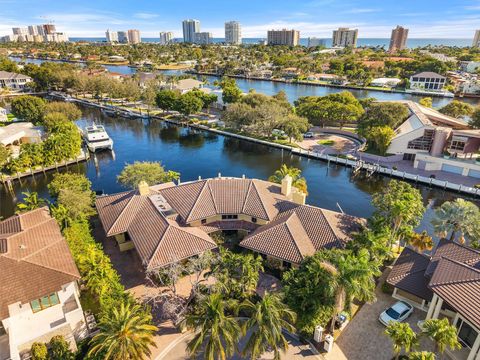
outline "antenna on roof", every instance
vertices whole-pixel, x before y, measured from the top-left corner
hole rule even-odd
[[[344,212],[339,203],[337,202],[336,204],[342,214],[344,214]]]
[[[221,178],[221,173],[219,171],[218,176],[218,178]]]
[[[198,179],[198,180],[202,180],[202,178],[199,174]]]

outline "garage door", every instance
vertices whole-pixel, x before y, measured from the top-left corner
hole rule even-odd
[[[468,174],[468,176],[478,178],[480,178],[480,172],[479,170],[475,170],[471,169],[470,170]]]
[[[446,164],[442,164],[442,166],[441,170],[443,171],[453,173],[462,175],[463,169],[464,168],[460,167]]]

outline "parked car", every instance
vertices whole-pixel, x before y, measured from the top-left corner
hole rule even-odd
[[[379,317],[379,321],[386,326],[392,321],[398,322],[402,322],[410,316],[414,309],[412,305],[404,301],[398,301],[390,307],[381,313]]]
[[[303,137],[306,138],[314,138],[314,133],[312,132],[307,132],[303,134]]]

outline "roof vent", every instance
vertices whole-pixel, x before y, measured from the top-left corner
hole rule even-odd
[[[26,245],[22,244],[20,244],[19,247],[20,249],[24,250],[28,247]]]
[[[152,195],[149,197],[152,203],[155,207],[162,215],[166,217],[175,214],[175,212],[166,200],[161,194],[154,194],[156,195]]]

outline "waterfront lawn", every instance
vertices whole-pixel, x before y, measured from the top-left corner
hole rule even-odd
[[[322,139],[324,140],[319,140],[318,139],[317,144],[327,146],[333,146],[335,143],[335,141],[330,139]]]
[[[290,140],[270,140],[273,142],[278,144],[283,145],[289,146],[295,148],[300,148],[300,146],[295,143],[291,142],[288,141]]]

